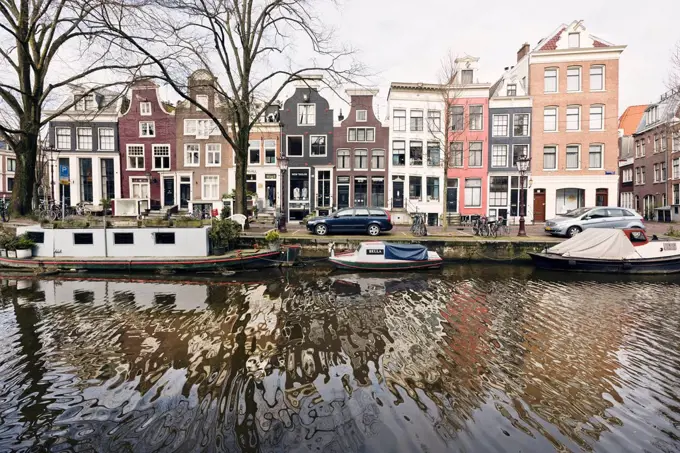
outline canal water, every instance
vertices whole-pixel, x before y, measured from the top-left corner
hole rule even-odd
[[[680,285],[677,278],[637,278],[539,273],[530,268],[513,266],[451,266],[435,272],[412,274],[343,274],[320,268],[248,274],[230,278],[107,278],[86,277],[33,280],[0,275],[0,451],[155,452],[527,452],[572,451],[621,452],[680,452]]]

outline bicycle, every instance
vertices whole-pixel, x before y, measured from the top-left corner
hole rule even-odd
[[[423,236],[427,236],[427,230],[426,223],[424,218],[424,214],[418,213],[412,214],[413,220],[412,225],[410,230],[413,235],[418,237]]]
[[[474,235],[483,236],[489,236],[490,232],[489,224],[487,216],[474,216],[477,217],[473,219],[472,230]]]
[[[3,197],[0,201],[0,215],[2,219],[3,222],[7,222],[10,220],[9,205],[9,204],[5,198]]]

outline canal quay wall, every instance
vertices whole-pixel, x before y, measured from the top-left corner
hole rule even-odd
[[[555,245],[561,241],[553,238],[491,239],[432,238],[404,239],[392,237],[378,238],[392,243],[413,244],[424,244],[429,250],[436,251],[445,261],[490,262],[530,262],[529,252],[540,252]],[[336,252],[354,250],[363,242],[377,239],[373,238],[344,236],[323,238],[313,237],[283,237],[281,242],[285,245],[299,244],[302,248],[302,259],[326,258],[330,256],[329,244],[334,243]],[[256,245],[262,246],[263,236],[259,235],[242,236],[240,240],[244,246],[252,247]]]

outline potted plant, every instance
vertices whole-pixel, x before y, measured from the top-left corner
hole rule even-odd
[[[276,251],[280,249],[281,241],[280,235],[278,231],[272,229],[267,232],[264,239],[268,245],[269,249],[273,251]]]
[[[8,255],[7,250],[8,252],[8,246],[11,245],[12,241],[14,240],[14,236],[7,232],[3,231],[0,235],[0,256],[5,257],[9,256]]]
[[[241,227],[237,222],[227,219],[214,219],[210,230],[209,237],[212,242],[213,252],[214,255],[223,255],[228,249],[234,245],[240,236],[241,231]]]
[[[16,238],[16,239],[13,245],[16,251],[16,257],[24,259],[32,257],[32,249],[35,245],[35,242],[26,233]]]

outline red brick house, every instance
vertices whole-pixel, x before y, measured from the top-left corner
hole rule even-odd
[[[153,81],[142,81],[135,84],[131,90],[129,107],[119,118],[119,133],[121,160],[121,190],[123,198],[147,200],[150,208],[158,208],[177,205],[178,186],[176,174],[176,124],[173,108],[163,103],[159,96],[158,87]]]

